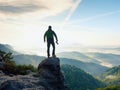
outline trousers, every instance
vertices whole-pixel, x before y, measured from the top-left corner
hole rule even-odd
[[[53,48],[52,53],[53,57],[55,54],[55,45],[54,40],[51,40],[47,41],[47,56],[50,57],[50,46],[52,45]]]

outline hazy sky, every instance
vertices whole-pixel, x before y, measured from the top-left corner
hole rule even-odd
[[[17,49],[22,50],[26,50],[30,49],[29,52],[31,52],[37,50],[41,52],[45,50],[47,44],[43,42],[43,36],[49,25],[53,25],[53,30],[57,33],[59,41],[59,45],[57,47],[59,51],[63,51],[66,49],[71,49],[67,47],[72,47],[72,50],[76,50],[76,47],[89,46],[119,46],[120,44],[120,0],[0,0],[0,43],[6,43],[15,46]]]

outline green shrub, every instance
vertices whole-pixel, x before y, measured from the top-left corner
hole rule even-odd
[[[29,70],[33,72],[36,72],[37,70],[34,66],[30,65],[17,65],[16,68],[16,74],[18,74],[25,75],[27,70]]]
[[[36,72],[37,70],[34,66],[30,65],[18,65],[14,62],[16,61],[11,60],[13,59],[12,53],[8,52],[10,53],[7,53],[3,51],[0,50],[0,61],[2,62],[3,60],[4,64],[4,67],[3,65],[2,71],[6,74],[12,74],[19,75],[17,74],[24,75],[25,75],[27,70],[29,70],[33,72]]]

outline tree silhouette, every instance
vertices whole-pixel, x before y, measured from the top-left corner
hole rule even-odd
[[[12,53],[10,52],[6,53],[6,52],[0,50],[0,70],[2,70],[5,74],[10,75],[8,74],[13,74],[17,75],[18,74],[25,75],[26,74],[26,70],[31,70],[33,72],[37,71],[35,70],[37,69],[33,67],[35,66],[29,65],[17,65],[13,59]]]
[[[13,59],[12,53],[10,52],[6,53],[6,52],[0,50],[0,62],[5,62],[9,61]]]
[[[8,74],[14,71],[14,70],[16,66],[15,62],[11,59],[13,59],[12,53],[10,52],[6,53],[6,52],[0,50],[0,68],[4,73]]]

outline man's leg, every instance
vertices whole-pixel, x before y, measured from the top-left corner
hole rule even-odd
[[[52,51],[52,56],[55,56],[55,44],[56,43],[52,42],[53,52]]]
[[[49,59],[50,56],[50,43],[47,43],[47,55]]]

